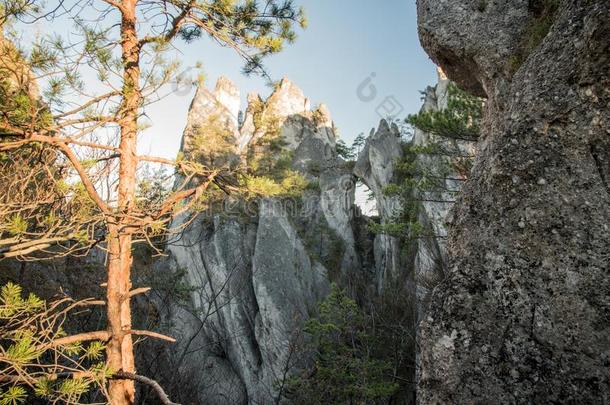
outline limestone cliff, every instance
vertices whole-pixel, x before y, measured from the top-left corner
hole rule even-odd
[[[304,349],[303,322],[315,315],[319,303],[327,294],[331,282],[338,282],[362,303],[369,303],[388,286],[402,284],[412,303],[404,311],[421,308],[427,291],[416,294],[416,275],[431,272],[439,259],[444,257],[442,239],[417,239],[406,248],[404,240],[384,234],[373,234],[368,226],[371,219],[362,215],[354,204],[354,182],[358,177],[374,192],[381,221],[391,222],[402,208],[400,201],[385,195],[384,188],[398,180],[396,166],[403,157],[404,142],[398,127],[383,120],[371,133],[357,162],[346,162],[337,156],[335,128],[325,105],[312,110],[309,101],[297,86],[285,78],[267,100],[250,93],[243,118],[239,118],[240,93],[228,79],[221,78],[212,91],[200,86],[191,104],[180,153],[208,164],[229,164],[234,166],[248,161],[251,149],[271,125],[277,127],[284,146],[289,152],[291,166],[309,181],[310,185],[298,200],[262,199],[237,208],[229,198],[222,212],[203,213],[167,246],[167,257],[153,261],[147,249],[135,249],[134,284],[153,286],[151,298],[140,297],[134,301],[137,324],[175,336],[179,342],[172,347],[149,341],[139,346],[138,368],[142,373],[159,381],[177,402],[215,404],[271,404],[279,398],[282,382],[294,371],[309,364],[310,356]],[[18,281],[31,290],[50,297],[61,288],[70,293],[102,294],[99,285],[103,278],[104,256],[95,251],[89,257],[53,268],[46,266],[3,262],[2,280]],[[448,206],[423,201],[419,220],[440,232],[446,219]],[[427,89],[424,110],[436,110],[444,107],[447,83],[442,79],[438,85]],[[445,165],[441,158],[421,156],[421,164],[435,171]],[[432,140],[431,135],[416,130],[411,143],[425,145]],[[145,389],[138,394],[142,403],[150,403]],[[75,270],[90,267],[86,277]],[[407,402],[413,392],[403,393],[401,399]],[[415,338],[413,325],[406,340]],[[174,226],[187,218],[179,217]]]
[[[169,305],[160,307],[164,312],[163,316],[170,324],[169,332],[181,338],[170,359],[179,359],[172,364],[179,372],[160,376],[175,387],[177,378],[188,384],[201,403],[211,404],[242,403],[262,404],[276,402],[283,379],[306,360],[301,352],[299,331],[302,323],[315,313],[319,302],[328,291],[331,280],[338,280],[362,269],[352,229],[354,185],[351,167],[336,155],[334,129],[329,114],[323,106],[313,111],[300,89],[285,78],[267,100],[251,94],[241,128],[237,128],[236,109],[239,93],[230,82],[222,78],[213,93],[200,87],[192,104],[183,141],[183,154],[197,154],[193,132],[212,116],[218,117],[234,135],[232,141],[235,155],[248,160],[248,149],[264,134],[266,125],[277,125],[284,148],[290,151],[292,166],[308,179],[311,185],[298,202],[268,198],[251,203],[244,210],[201,216],[182,233],[179,242],[170,245],[167,250],[169,257],[158,265],[174,271],[184,270],[186,282],[192,287],[188,306]]]
[[[485,129],[472,174],[457,205],[449,240],[449,276],[434,292],[430,311],[421,332],[422,373],[418,393],[419,403],[607,403],[610,399],[609,259],[610,176],[610,27],[610,4],[606,1],[523,1],[505,2],[462,0],[454,1],[418,0],[420,38],[425,48],[451,79],[488,100]]]
[[[413,197],[421,207],[417,219],[431,232],[427,237],[401,238],[385,234],[373,234],[368,227],[370,219],[362,216],[354,204],[354,181],[359,178],[370,188],[376,199],[380,222],[394,222],[403,208],[401,199],[386,195],[385,187],[403,181],[397,168],[404,156],[405,142],[398,127],[383,120],[370,134],[357,161],[351,164],[338,157],[335,147],[336,137],[330,114],[323,105],[313,111],[301,90],[285,78],[267,100],[251,93],[243,120],[236,120],[239,91],[224,77],[212,92],[199,87],[192,104],[182,143],[182,154],[208,162],[216,150],[208,145],[217,142],[208,124],[212,121],[224,129],[223,145],[229,145],[231,159],[246,161],[251,158],[249,152],[272,126],[277,127],[283,146],[289,150],[292,168],[307,178],[312,184],[299,198],[299,202],[268,198],[249,204],[246,210],[231,211],[234,205],[226,204],[224,212],[201,216],[186,228],[177,242],[167,246],[168,257],[156,265],[160,270],[183,274],[190,291],[186,305],[156,300],[170,334],[181,338],[165,361],[171,373],[161,371],[157,377],[168,387],[182,387],[187,381],[190,389],[177,391],[178,398],[198,399],[201,403],[270,403],[278,400],[283,379],[309,362],[309,355],[303,351],[302,323],[315,314],[318,304],[327,294],[331,281],[349,289],[362,302],[372,301],[389,286],[398,287],[402,294],[408,294],[410,304],[403,310],[423,313],[430,286],[419,281],[445,265],[444,229],[455,194],[461,186],[458,173],[449,169],[453,158],[437,155],[418,155],[416,164],[435,174],[444,173],[443,189],[423,194],[413,189]],[[441,77],[437,85],[426,90],[423,111],[436,111],[446,107],[448,81]],[[433,135],[417,130],[407,145],[425,146],[440,141]],[[472,146],[444,140],[463,153],[473,153]],[[410,339],[415,339],[416,327],[414,323],[409,330]]]

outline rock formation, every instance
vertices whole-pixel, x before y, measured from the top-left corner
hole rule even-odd
[[[384,234],[380,234],[375,237],[375,247],[374,254],[376,266],[377,285],[380,290],[389,278],[398,281],[410,281],[417,286],[418,308],[421,313],[425,308],[425,302],[429,289],[423,280],[441,277],[446,270],[445,239],[447,235],[446,225],[451,219],[451,208],[467,176],[456,169],[457,162],[462,159],[471,159],[475,153],[474,142],[444,138],[416,128],[405,146],[398,127],[394,124],[389,125],[383,120],[377,131],[373,130],[368,138],[355,166],[354,173],[374,194],[378,213],[382,223],[394,223],[404,208],[402,199],[394,195],[388,195],[383,191],[389,184],[403,184],[410,179],[413,184],[425,176],[434,178],[435,183],[433,187],[423,188],[411,187],[409,199],[418,205],[416,221],[424,228],[423,236],[412,234],[411,240],[402,241],[395,237]],[[447,108],[449,81],[439,69],[438,84],[425,88],[422,112],[440,111]],[[397,166],[405,157],[404,146],[421,150],[415,153],[413,165],[418,166],[419,178],[407,179],[397,170]],[[401,253],[401,243],[406,244],[407,255]],[[426,148],[440,149],[436,152],[424,153]]]
[[[188,309],[170,304],[164,316],[172,324],[170,332],[182,338],[172,357],[181,359],[176,365],[203,403],[274,403],[283,379],[303,361],[298,334],[301,324],[316,312],[318,303],[329,290],[330,282],[360,269],[352,227],[354,184],[350,166],[336,155],[334,127],[324,106],[312,112],[307,100],[296,86],[285,78],[266,102],[251,94],[241,129],[235,126],[235,99],[239,100],[239,92],[225,79],[221,79],[213,93],[200,87],[192,104],[183,141],[184,155],[196,154],[193,131],[211,116],[221,117],[227,128],[235,134],[232,140],[236,154],[247,160],[247,151],[265,132],[263,120],[277,126],[286,149],[291,151],[292,166],[308,179],[313,186],[302,195],[300,204],[280,199],[267,198],[248,205],[246,210],[201,216],[183,232],[179,242],[168,247],[169,258],[159,265],[175,270],[184,269],[187,283],[193,288]]]
[[[389,125],[384,119],[377,130],[372,130],[360,154],[353,171],[374,194],[378,213],[382,223],[393,221],[401,209],[401,201],[397,198],[384,195],[384,188],[396,180],[396,165],[403,154],[399,128],[395,125]],[[406,266],[402,263],[400,255],[401,249],[400,245],[401,241],[396,237],[379,233],[374,239],[374,256],[376,280],[376,286],[378,290],[382,289],[388,278],[399,278],[406,279]]]
[[[167,360],[171,373],[157,376],[167,386],[183,386],[187,380],[190,388],[181,392],[204,403],[270,403],[277,400],[283,379],[308,362],[309,356],[302,351],[303,336],[299,332],[304,322],[316,313],[318,303],[326,296],[331,282],[336,282],[352,291],[363,302],[370,300],[390,283],[404,284],[415,301],[415,272],[428,273],[443,254],[444,246],[433,237],[427,243],[416,238],[405,254],[404,241],[392,236],[372,233],[368,228],[368,221],[354,205],[354,182],[357,176],[374,192],[381,222],[392,222],[402,207],[399,200],[385,195],[384,188],[397,180],[396,167],[403,155],[403,142],[398,127],[383,120],[378,129],[372,131],[355,165],[337,157],[334,126],[326,107],[322,106],[313,111],[301,90],[285,78],[266,101],[251,93],[240,127],[236,119],[239,91],[224,77],[212,92],[200,87],[192,103],[182,145],[182,154],[209,162],[210,149],[197,133],[212,119],[224,129],[233,159],[248,160],[250,151],[272,126],[276,126],[283,145],[290,153],[292,168],[307,178],[311,185],[299,198],[300,203],[274,198],[265,198],[233,211],[203,215],[187,227],[178,240],[167,247],[168,257],[156,265],[161,270],[184,274],[190,292],[187,305],[156,303],[169,327],[168,333],[181,337]],[[448,208],[422,202],[421,220],[435,229],[442,229]],[[442,79],[436,87],[427,89],[425,110],[444,108],[448,81]],[[417,131],[411,143],[426,144],[431,141],[431,135]],[[443,159],[430,156],[420,163],[432,168],[445,164]]]
[[[276,126],[280,137],[291,158],[291,166],[309,181],[310,185],[298,200],[263,199],[238,207],[229,199],[223,212],[201,215],[168,245],[166,258],[156,261],[151,277],[152,259],[146,249],[137,249],[134,264],[135,284],[153,286],[153,297],[134,299],[135,313],[154,327],[179,339],[168,351],[164,345],[149,341],[139,351],[138,368],[145,374],[160,381],[175,401],[218,404],[271,403],[278,398],[282,382],[294,371],[307,365],[310,357],[304,350],[302,324],[316,313],[319,303],[326,295],[332,282],[337,282],[363,303],[370,302],[389,285],[405,284],[416,308],[415,274],[429,272],[442,254],[443,245],[432,237],[430,244],[417,240],[405,256],[404,241],[385,234],[373,234],[368,227],[370,219],[361,215],[354,203],[355,179],[360,178],[374,192],[381,221],[391,222],[402,208],[399,200],[385,195],[384,188],[398,180],[396,166],[403,157],[403,141],[398,127],[383,120],[371,133],[357,162],[346,162],[337,156],[335,128],[327,108],[322,105],[313,111],[302,91],[287,79],[283,80],[271,96],[265,100],[254,94],[250,94],[243,119],[239,119],[240,93],[228,79],[221,78],[212,92],[203,86],[198,89],[190,107],[181,147],[182,156],[209,164],[237,165],[248,160],[252,148],[271,126]],[[89,257],[50,266],[2,262],[2,281],[16,281],[45,297],[53,296],[61,287],[67,293],[103,295],[99,286],[104,276],[104,255],[94,249]],[[447,81],[441,81],[436,87],[427,89],[424,110],[443,108]],[[432,205],[422,211],[420,220],[440,230],[446,212]],[[430,135],[417,130],[412,143],[423,144],[430,142]],[[433,168],[443,163],[434,157],[421,163]],[[86,278],[77,269],[89,268]],[[142,403],[147,403],[144,390],[140,395]],[[176,226],[187,216],[176,219]]]
[[[422,372],[417,396],[421,404],[446,403],[607,403],[610,399],[610,305],[609,249],[610,189],[610,76],[610,3],[603,1],[523,1],[505,2],[464,0],[454,1],[418,0],[420,38],[425,48],[452,80],[487,99],[486,125],[473,171],[457,205],[449,241],[449,276],[434,292],[431,307],[421,331]]]

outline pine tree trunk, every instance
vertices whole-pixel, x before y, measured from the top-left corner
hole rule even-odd
[[[131,328],[131,318],[130,301],[128,297],[131,285],[130,280],[131,256],[131,235],[120,235],[119,227],[114,227],[110,234],[109,247],[108,281],[107,286],[107,315],[111,337],[107,347],[107,362],[113,372],[120,371],[135,373],[133,349],[131,335],[127,333]],[[135,401],[135,390],[133,380],[111,380],[109,386],[109,397],[111,405],[132,405]]]
[[[121,107],[120,134],[120,158],[118,200],[118,213],[114,223],[109,225],[109,252],[107,302],[108,319],[111,338],[107,347],[108,364],[113,371],[135,372],[132,336],[128,333],[131,329],[131,314],[129,294],[131,287],[132,243],[132,234],[133,230],[131,213],[135,202],[137,159],[137,121],[141,100],[139,84],[140,72],[139,62],[140,48],[136,28],[136,0],[123,0],[121,10],[122,16],[121,31],[122,61],[124,69],[123,82],[123,102]],[[132,405],[135,401],[135,390],[133,380],[111,380],[109,387],[109,398],[112,405]]]

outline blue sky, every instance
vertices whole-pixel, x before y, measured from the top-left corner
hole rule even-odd
[[[268,59],[265,65],[274,80],[287,75],[311,100],[312,104],[325,103],[329,108],[342,138],[349,142],[362,131],[366,133],[380,121],[379,110],[392,108],[402,116],[416,111],[421,107],[420,90],[436,82],[436,68],[421,48],[417,35],[415,7],[415,0],[311,0],[297,2],[305,7],[309,21],[308,29],[300,32],[296,43],[287,47],[285,51]],[[141,145],[144,152],[171,158],[176,155],[190,102],[194,93],[194,89],[187,93],[174,94],[146,110],[153,126],[144,132]],[[261,78],[242,76],[241,71],[243,63],[231,50],[220,48],[205,39],[179,48],[185,67],[198,61],[203,62],[208,87],[213,87],[218,76],[225,75],[235,82],[241,90],[243,102],[247,93],[254,91],[266,97],[270,91]],[[358,97],[358,88],[362,85],[361,94],[366,97]]]

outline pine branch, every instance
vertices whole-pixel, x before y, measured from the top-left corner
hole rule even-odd
[[[150,331],[142,330],[130,330],[125,333],[129,334],[141,336],[146,336],[161,340],[167,341],[173,343],[177,342],[175,341],[177,340],[173,338],[162,334]]]

